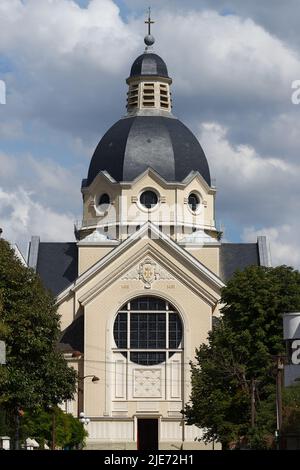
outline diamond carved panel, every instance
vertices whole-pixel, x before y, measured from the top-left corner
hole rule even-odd
[[[143,398],[145,397],[150,398],[161,398],[162,387],[161,386],[161,369],[134,369],[133,386],[133,398]]]

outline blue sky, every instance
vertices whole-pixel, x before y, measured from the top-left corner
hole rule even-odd
[[[246,2],[235,0],[188,0],[184,2],[177,0],[152,0],[152,7],[155,24],[153,30],[156,39],[155,50],[167,63],[173,82],[174,114],[190,127],[200,141],[208,158],[212,174],[217,180],[217,219],[224,229],[226,239],[232,241],[255,241],[258,234],[267,234],[271,244],[274,262],[300,266],[300,250],[296,234],[299,230],[299,117],[300,107],[291,103],[291,85],[293,80],[300,79],[300,63],[299,2],[291,0],[287,6],[278,0],[265,0]],[[54,3],[47,0],[0,0],[0,77],[7,85],[7,104],[0,106],[0,224],[6,237],[18,243],[24,252],[31,235],[39,234],[43,240],[72,240],[73,220],[81,218],[81,179],[85,177],[92,154],[103,133],[125,113],[126,81],[132,61],[143,51],[144,22],[148,0],[76,0],[58,0]]]

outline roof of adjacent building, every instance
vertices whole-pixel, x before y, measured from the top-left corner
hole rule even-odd
[[[164,77],[168,78],[168,72],[167,67],[165,63],[161,57],[156,54],[147,52],[149,53],[144,53],[135,59],[131,68],[130,77],[141,76],[155,76]]]
[[[242,270],[248,266],[255,265],[261,265],[259,254],[258,245],[257,243],[223,243],[220,248],[220,278],[226,283],[233,275],[237,270]]]
[[[45,287],[51,291],[55,295],[57,295],[72,283],[78,277],[78,252],[76,242],[65,243],[53,242],[41,242],[38,247],[36,271],[40,275]]]
[[[154,170],[167,181],[174,182],[181,182],[192,171],[198,171],[210,186],[211,182],[208,163],[202,147],[192,132],[179,120],[173,117],[151,116],[135,116],[121,119],[108,130],[99,143],[91,160],[88,173],[87,183],[88,187],[100,171],[106,171],[117,181],[132,181],[149,167]]]
[[[78,251],[76,242],[65,243],[53,242],[41,242],[39,244],[36,271],[40,276],[45,286],[56,296],[74,282],[78,276]],[[225,282],[231,278],[236,270],[242,270],[248,266],[253,265],[261,265],[257,243],[225,243],[220,245],[220,278]]]

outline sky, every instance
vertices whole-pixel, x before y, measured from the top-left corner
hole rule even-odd
[[[292,102],[292,83],[300,78],[300,4],[299,0],[184,0],[152,0],[153,32],[156,39],[155,50],[165,61],[173,81],[173,113],[189,127],[198,138],[206,154],[217,189],[217,222],[228,242],[255,242],[258,235],[267,235],[270,244],[273,265],[285,264],[300,268],[300,184],[299,140],[300,130],[300,105]],[[0,0],[0,82],[6,86],[6,105],[0,100],[0,223],[4,238],[18,244],[25,255],[31,235],[39,235],[42,241],[74,241],[73,223],[82,217],[81,179],[85,178],[94,149],[103,135],[125,112],[127,86],[125,80],[136,57],[143,52],[146,29],[144,22],[150,0]]]

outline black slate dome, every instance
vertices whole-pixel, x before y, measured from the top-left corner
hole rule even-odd
[[[141,76],[145,75],[146,76],[157,76],[164,77],[168,78],[168,72],[167,67],[165,63],[161,57],[156,54],[152,53],[144,53],[138,57],[134,62],[131,68],[130,77]]]
[[[153,169],[169,182],[180,182],[193,170],[200,173],[209,185],[211,184],[210,173],[208,163],[202,147],[191,131],[180,121],[174,117],[151,116],[135,116],[121,119],[114,124],[106,133],[98,144],[91,161],[86,184],[90,185],[99,172],[105,170],[117,181],[132,181],[149,167]]]

